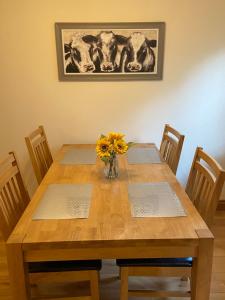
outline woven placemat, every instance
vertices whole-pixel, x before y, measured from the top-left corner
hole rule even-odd
[[[67,152],[66,152],[64,156],[60,162],[60,164],[95,164],[96,162],[96,153],[95,149],[72,149]]]
[[[162,182],[158,183],[144,183],[130,184],[128,187],[128,192],[129,200],[131,204],[131,213],[133,217],[173,217],[186,216],[186,214],[181,203],[179,199],[175,193],[167,182]]]
[[[129,149],[127,156],[128,158],[128,163],[131,164],[141,164],[152,163],[150,164],[157,163],[162,163],[158,150],[154,148],[134,148],[136,147]]]
[[[92,185],[88,184],[52,184],[49,185],[42,198],[33,216],[33,220],[48,219],[61,219],[84,218],[88,218],[91,198]]]

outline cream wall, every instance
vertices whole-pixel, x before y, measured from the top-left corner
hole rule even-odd
[[[159,145],[164,124],[170,123],[186,135],[186,138],[178,172],[178,178],[185,183],[196,146],[201,145],[225,166],[225,121],[224,117],[225,103],[225,0],[219,0],[117,0],[107,1],[53,0],[0,0],[0,109],[0,135],[1,139],[0,155],[15,148],[21,162],[23,172],[31,193],[36,185],[24,141],[24,137],[40,124],[44,125],[54,153],[62,143],[81,143],[94,142],[100,133],[115,130],[126,133],[128,140],[143,142],[154,141]],[[58,82],[57,71],[54,26],[54,22],[127,22],[166,21],[166,33],[164,75],[163,81],[131,82]]]

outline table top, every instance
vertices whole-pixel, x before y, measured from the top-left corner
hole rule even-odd
[[[127,245],[134,246],[143,243],[158,243],[161,241],[172,241],[176,240],[189,241],[193,241],[198,239],[197,231],[203,229],[208,229],[206,225],[172,172],[166,163],[150,164],[128,164],[126,155],[119,155],[119,178],[111,180],[106,179],[103,172],[104,164],[98,157],[95,165],[67,165],[59,163],[67,151],[76,148],[91,148],[96,146],[84,144],[86,145],[63,145],[42,182],[36,191],[28,206],[9,239],[7,243],[23,243],[27,247],[31,247],[35,245],[46,245],[50,243],[58,244],[62,246],[66,244],[75,245],[91,246],[95,245],[110,246]],[[32,220],[32,216],[48,185],[54,183],[89,183],[93,185],[92,196],[89,216],[87,219],[53,220]],[[176,193],[182,204],[186,212],[187,216],[182,217],[156,218],[132,218],[128,195],[128,184],[132,183],[159,182],[168,182]],[[155,144],[139,144],[134,147],[155,147]]]

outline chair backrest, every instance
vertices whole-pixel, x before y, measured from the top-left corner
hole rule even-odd
[[[164,130],[160,147],[160,152],[163,158],[167,163],[175,175],[177,170],[183,144],[184,140],[184,135],[182,135],[176,130],[170,126],[171,125],[166,124]]]
[[[51,165],[53,161],[52,157],[47,140],[45,132],[43,126],[39,126],[39,128],[34,131],[29,136],[25,137],[26,144],[28,149],[35,175],[39,184],[40,184],[43,178]]]
[[[225,172],[219,164],[210,156],[204,152],[202,148],[198,147],[196,150],[192,165],[189,176],[186,188],[186,192],[193,203],[208,226],[211,226],[216,209],[225,179]]]
[[[2,233],[4,240],[8,240],[7,239],[11,233],[21,216],[30,200],[29,196],[25,187],[14,152],[10,152],[4,159],[0,160],[0,229]]]

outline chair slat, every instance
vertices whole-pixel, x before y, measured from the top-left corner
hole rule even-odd
[[[167,157],[167,161],[168,165],[169,165],[173,166],[175,159],[175,150],[176,150],[173,144],[170,144],[169,147],[168,155]]]
[[[5,206],[7,207],[8,211],[8,213],[14,217],[16,217],[16,212],[15,212],[13,204],[10,198],[10,195],[7,188],[7,185],[5,185],[2,190],[3,192],[4,197],[5,201]]]
[[[30,201],[30,198],[28,193],[25,187],[22,177],[20,173],[18,173],[12,178],[12,182],[15,187],[15,193],[17,193],[18,197],[19,200],[20,198],[20,202],[22,209],[24,209]]]
[[[8,224],[10,224],[8,218],[4,212],[1,206],[0,207],[0,229],[2,233],[4,239],[8,239],[7,238],[10,234],[12,230],[10,225]],[[0,192],[0,201],[2,204],[2,197]]]
[[[196,181],[194,186],[193,195],[192,193],[193,201],[194,205],[197,206],[198,206],[199,198],[200,192],[201,194],[202,184],[204,179],[203,175],[199,172],[198,171]]]
[[[18,213],[20,214],[24,207],[22,204],[23,204],[23,201],[20,201],[20,200],[22,197],[18,195],[18,192],[16,192],[15,187],[13,184],[12,179],[11,177],[11,181],[10,179],[8,183],[7,183],[10,194],[14,207],[17,207]]]
[[[15,197],[10,185],[10,180],[6,183],[5,188],[6,189],[8,196],[8,200],[15,214],[15,216],[17,215],[17,211],[13,208],[17,207],[18,203],[18,201],[16,201]]]
[[[7,183],[9,179],[16,175],[18,172],[18,168],[16,166],[12,166],[11,168],[6,170],[5,173],[0,176],[0,189]]]
[[[48,170],[49,168],[47,164],[46,159],[42,146],[42,144],[40,144],[36,147],[36,151],[38,158],[39,156],[39,165],[41,172],[43,174],[43,178],[44,176]]]
[[[10,214],[10,207],[8,203],[7,198],[5,196],[5,192],[4,194],[2,190],[0,193],[1,203],[1,208],[2,212],[6,219],[6,222],[9,218]],[[1,223],[1,219],[0,221]]]
[[[48,143],[47,145],[46,140],[44,140],[42,144],[43,144],[43,148],[44,156],[46,159],[46,163],[49,169],[50,165],[51,167],[52,162],[52,158],[51,154],[48,150]]]

